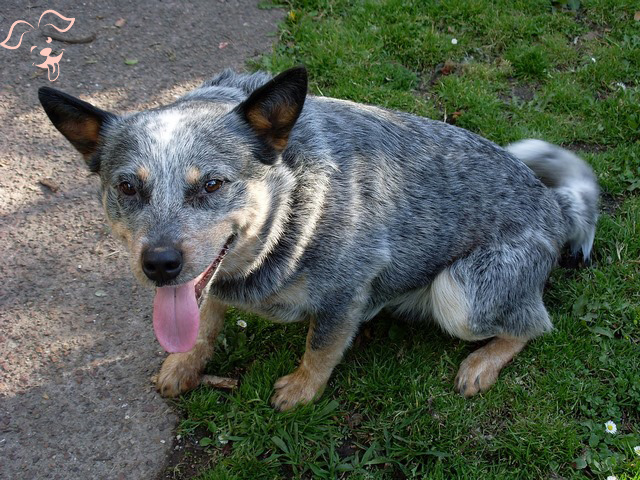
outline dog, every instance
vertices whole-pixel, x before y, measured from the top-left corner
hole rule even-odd
[[[403,316],[431,320],[451,335],[467,341],[490,340],[463,360],[453,384],[465,398],[487,390],[495,382],[501,369],[532,339],[553,328],[542,298],[544,285],[564,246],[588,262],[595,234],[599,190],[593,170],[573,153],[539,140],[523,140],[504,149],[475,134],[452,125],[404,113],[338,99],[307,95],[307,70],[297,66],[272,77],[265,73],[239,74],[226,70],[168,106],[127,115],[112,114],[48,86],[39,89],[39,98],[49,119],[83,156],[90,170],[101,177],[101,200],[113,232],[129,246],[131,269],[141,283],[155,289],[153,324],[158,341],[170,353],[160,371],[156,386],[163,396],[173,397],[197,386],[223,322],[226,306],[233,306],[279,322],[309,321],[306,350],[296,371],[276,381],[271,405],[283,411],[318,398],[361,324],[384,310]]]

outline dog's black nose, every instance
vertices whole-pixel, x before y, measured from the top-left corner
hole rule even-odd
[[[174,248],[170,247],[154,247],[144,251],[142,255],[142,269],[148,278],[156,282],[166,282],[177,277],[182,269],[182,253]]]

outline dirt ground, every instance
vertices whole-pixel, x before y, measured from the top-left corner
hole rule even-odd
[[[72,2],[3,0],[0,9],[0,41],[5,39],[14,20],[24,20],[36,26],[42,12],[50,8],[76,20],[72,28],[47,45],[42,31],[33,30],[24,35],[20,49],[0,49],[0,249],[4,253],[0,268],[0,479],[145,479],[157,477],[170,452],[177,417],[170,404],[157,396],[149,381],[165,357],[154,337],[150,318],[152,293],[136,286],[128,268],[126,251],[110,237],[98,200],[98,179],[88,175],[81,159],[51,125],[37,102],[37,89],[42,85],[61,89],[108,110],[131,111],[163,103],[193,87],[223,67],[243,68],[246,60],[270,49],[282,10],[257,9],[257,0],[128,1],[114,0]],[[39,50],[46,46],[63,53],[58,80],[50,83],[45,70],[36,67]]]

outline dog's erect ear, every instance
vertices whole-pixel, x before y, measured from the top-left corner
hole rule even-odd
[[[99,168],[96,160],[92,158],[97,149],[101,130],[107,122],[116,119],[115,115],[96,108],[90,104],[65,93],[49,87],[41,87],[38,93],[40,101],[46,113],[53,124],[82,155],[92,171],[97,172]]]
[[[278,153],[282,152],[286,147],[290,133],[302,110],[307,92],[307,73],[305,67],[295,67],[281,73],[251,94],[248,99],[239,105],[235,109],[254,131],[262,141]]]

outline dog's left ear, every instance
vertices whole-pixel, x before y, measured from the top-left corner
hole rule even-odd
[[[47,115],[53,124],[83,156],[90,169],[95,173],[100,169],[97,160],[93,157],[98,147],[101,131],[106,123],[117,118],[114,114],[104,111],[90,104],[65,93],[49,87],[41,87],[38,92],[39,99]]]
[[[295,67],[281,73],[251,94],[248,99],[239,105],[235,109],[258,136],[264,142],[277,153],[281,153],[286,147],[289,139],[289,135],[303,108],[307,92],[307,70],[303,67]]]

